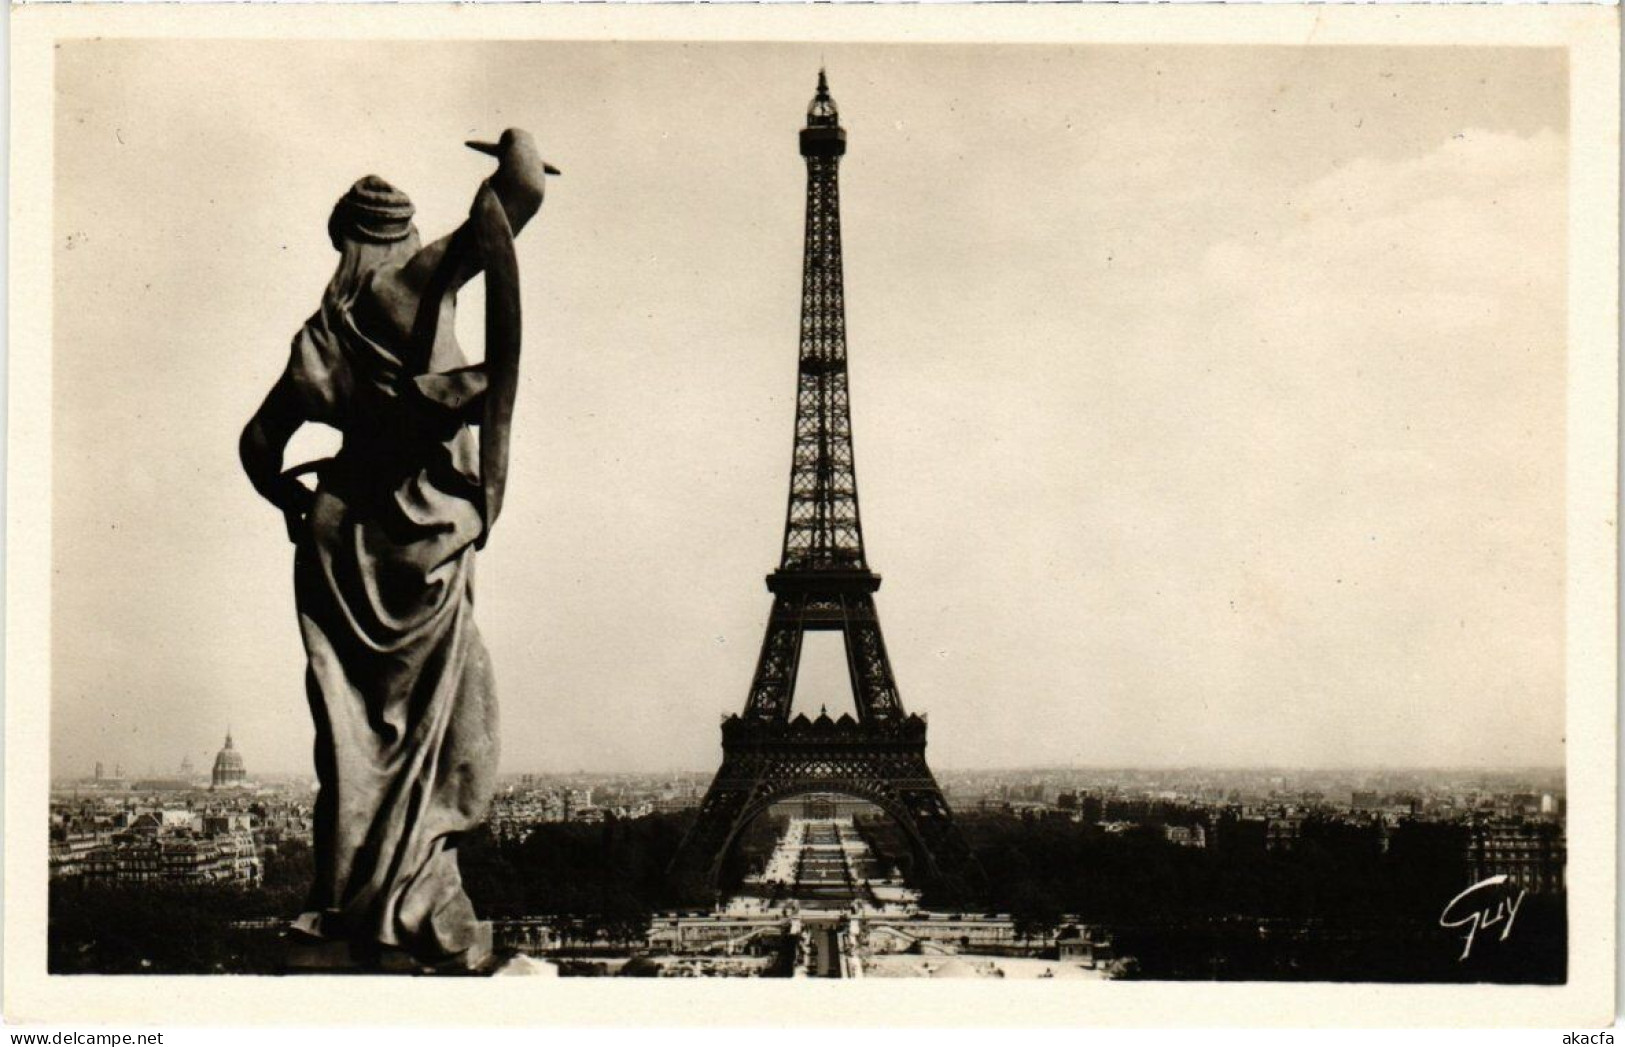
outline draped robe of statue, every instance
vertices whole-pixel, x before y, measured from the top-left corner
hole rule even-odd
[[[307,694],[316,729],[315,754],[320,790],[315,816],[316,876],[300,929],[315,936],[397,947],[422,960],[455,956],[474,948],[479,924],[461,881],[454,845],[482,821],[493,795],[497,753],[497,707],[490,663],[472,614],[475,558],[501,496],[482,483],[481,445],[466,422],[477,410],[512,409],[512,383],[486,397],[486,366],[511,378],[517,365],[517,299],[510,233],[492,196],[475,231],[487,256],[489,323],[500,345],[488,345],[488,365],[468,368],[452,331],[449,295],[429,336],[404,345],[383,344],[358,327],[351,302],[328,302],[296,335],[285,379],[296,390],[304,417],[341,430],[344,444],[335,458],[319,464],[317,490],[295,556],[295,590],[299,625],[308,657]],[[507,419],[485,414],[485,441],[505,466]]]

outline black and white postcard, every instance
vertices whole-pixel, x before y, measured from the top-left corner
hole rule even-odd
[[[6,1017],[254,1021],[416,1021],[449,995],[515,1021],[825,1021],[830,1003],[875,1022],[1158,1023],[1179,1007],[1235,1024],[1596,1024],[1613,1013],[1618,122],[1617,11],[1604,8],[502,7],[14,8],[7,572]]]

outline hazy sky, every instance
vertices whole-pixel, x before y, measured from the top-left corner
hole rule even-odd
[[[57,51],[53,773],[84,774],[97,759],[138,772],[209,760],[229,722],[251,770],[308,770],[310,731],[283,523],[240,474],[236,435],[277,374],[336,261],[324,234],[331,202],[360,174],[379,173],[413,195],[426,239],[457,224],[491,162],[460,143],[523,125],[565,173],[519,244],[527,339],[506,512],[478,566],[477,616],[498,672],[505,770],[713,769],[721,714],[742,709],[771,599],[761,581],[779,556],[791,442],[805,173],[795,141],[822,57],[850,139],[841,179],[856,454],[869,560],[887,579],[877,599],[905,707],[930,714],[930,761],[939,768],[1043,764],[1550,764],[1562,761],[1563,683],[1566,74],[1561,51],[1437,49],[75,41]],[[850,708],[837,640],[809,642],[797,707]],[[463,300],[465,344],[478,351],[482,303],[476,286]],[[315,433],[297,445],[309,457],[337,445]]]

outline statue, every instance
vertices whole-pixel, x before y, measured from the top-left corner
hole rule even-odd
[[[283,512],[294,553],[296,607],[307,658],[306,689],[315,725],[315,761],[319,783],[314,823],[315,881],[292,935],[310,944],[344,948],[355,964],[477,969],[489,957],[490,936],[463,889],[455,852],[459,838],[483,820],[493,794],[498,751],[497,710],[491,667],[473,617],[473,563],[501,509],[519,356],[519,299],[513,238],[543,203],[545,175],[559,172],[542,162],[530,134],[511,128],[497,144],[467,143],[497,158],[497,170],[478,189],[468,222],[435,243],[421,247],[409,198],[379,177],[362,178],[336,203],[327,228],[340,259],[317,311],[295,336],[289,363],[241,435],[241,463],[257,491]],[[487,282],[486,363],[469,367],[454,338],[454,310],[458,289],[483,270]],[[284,471],[282,453],[304,422],[326,423],[344,434],[335,457]],[[314,490],[299,478],[315,473]]]

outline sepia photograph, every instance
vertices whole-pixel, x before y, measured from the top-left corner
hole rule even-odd
[[[1008,1009],[1022,980],[1060,1023],[1103,1021],[1119,998],[1143,1013],[1169,982],[1224,994],[1379,985],[1426,994],[1438,1024],[1514,1010],[1549,1024],[1613,1014],[1617,134],[1617,26],[1599,9],[1418,17],[1410,34],[1352,10],[1275,40],[1262,18],[1101,19],[934,17],[919,36],[858,17],[451,13],[169,14],[157,24],[23,10],[17,74],[44,103],[13,137],[13,245],[9,505],[26,516],[8,549],[7,909],[28,891],[34,926],[7,928],[7,1017],[27,1001],[201,984],[241,1000],[340,999],[358,975],[387,994],[532,985],[533,999],[681,1000],[621,979],[726,979],[744,1017],[809,979],[846,981],[855,1008],[948,981]],[[1401,994],[1366,1021],[1409,1022]]]

